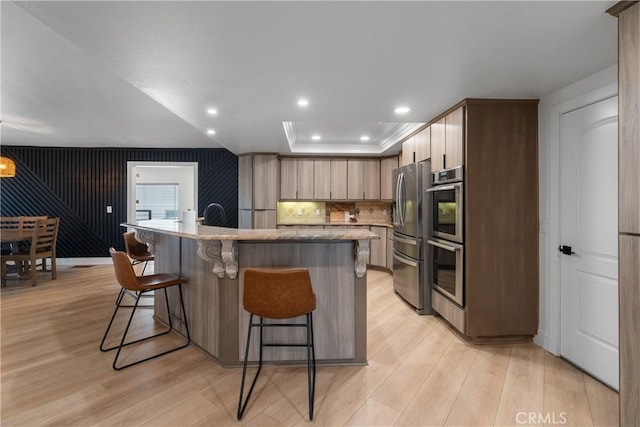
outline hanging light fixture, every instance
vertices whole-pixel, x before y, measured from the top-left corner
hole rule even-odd
[[[0,156],[0,178],[15,177],[16,170],[16,166],[14,161],[8,157]]]

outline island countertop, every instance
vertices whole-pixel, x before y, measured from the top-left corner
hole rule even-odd
[[[132,223],[122,223],[121,226],[145,231],[156,232],[198,240],[239,241],[305,240],[368,240],[379,239],[378,235],[368,230],[354,229],[319,229],[315,228],[303,229],[241,229],[221,227],[206,226],[198,224],[187,224],[177,221],[159,221],[149,220]]]

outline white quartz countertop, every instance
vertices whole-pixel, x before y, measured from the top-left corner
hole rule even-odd
[[[149,220],[132,223],[122,223],[121,226],[135,229],[161,233],[198,240],[226,240],[249,241],[294,240],[366,240],[379,239],[378,235],[370,231],[361,229],[341,229],[337,228],[321,229],[317,228],[301,229],[242,229],[206,226],[197,224],[185,224],[181,222],[170,220]]]

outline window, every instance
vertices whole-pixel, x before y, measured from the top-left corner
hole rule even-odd
[[[145,219],[178,219],[179,205],[179,184],[136,184],[136,217],[145,217]]]

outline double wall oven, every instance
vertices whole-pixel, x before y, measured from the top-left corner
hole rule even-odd
[[[425,190],[431,197],[431,236],[427,241],[427,245],[431,248],[432,288],[452,300],[460,306],[464,306],[464,193],[463,166],[433,173],[432,186]]]

